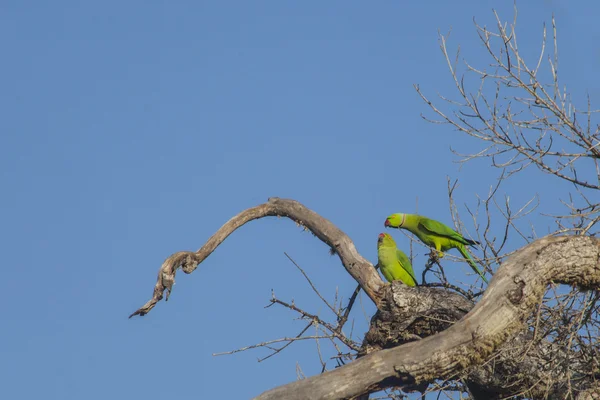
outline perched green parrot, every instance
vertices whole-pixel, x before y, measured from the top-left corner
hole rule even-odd
[[[405,253],[398,249],[394,239],[388,233],[381,233],[378,237],[378,263],[384,276],[388,282],[399,280],[409,286],[416,286],[416,280],[413,269],[409,260]]]
[[[385,227],[388,227],[408,230],[419,238],[425,244],[436,249],[440,257],[443,257],[443,252],[453,248],[457,249],[476,273],[480,275],[484,282],[489,283],[482,273],[478,268],[465,246],[479,244],[479,242],[467,239],[446,225],[442,223],[419,215],[411,214],[396,213],[389,216],[385,221]]]

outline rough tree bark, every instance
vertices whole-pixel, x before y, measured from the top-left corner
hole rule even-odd
[[[233,217],[228,221],[196,252],[183,251],[175,253],[166,259],[160,269],[152,298],[143,306],[130,315],[130,318],[136,315],[145,315],[162,299],[165,291],[167,301],[172,290],[177,269],[181,268],[187,274],[192,273],[202,261],[208,257],[231,233],[249,221],[270,216],[287,217],[309,230],[322,241],[331,247],[333,252],[337,253],[349,274],[358,282],[369,297],[378,305],[382,297],[381,291],[384,285],[373,265],[358,253],[351,239],[331,222],[303,205],[296,201],[274,197],[268,199],[268,202],[246,210]]]
[[[473,398],[477,400],[503,399],[518,394],[517,398],[546,398],[569,399],[569,392],[583,392],[594,385],[600,376],[600,371],[594,372],[594,366],[584,365],[579,366],[573,365],[580,356],[576,350],[566,350],[562,344],[549,341],[544,338],[536,340],[532,331],[526,328],[520,331],[495,350],[491,361],[471,368],[461,377],[468,388]],[[371,321],[370,328],[365,336],[359,357],[384,349],[393,348],[409,342],[413,342],[446,330],[470,311],[476,304],[460,294],[444,289],[425,287],[409,287],[398,282],[394,282],[384,298],[380,308]],[[427,387],[427,382],[420,385],[411,384],[407,385],[399,379],[394,383],[406,392],[416,390],[423,392]],[[576,373],[567,374],[560,366],[569,365],[575,371],[586,371],[586,374]]]
[[[364,356],[349,364],[325,373],[273,389],[260,395],[256,399],[347,399],[393,386],[420,385],[438,379],[446,379],[470,372],[468,379],[475,392],[503,393],[498,388],[507,382],[498,382],[498,376],[483,368],[473,368],[482,365],[493,356],[498,357],[498,352],[507,339],[522,340],[517,334],[523,331],[526,320],[535,309],[549,283],[562,283],[586,289],[600,288],[600,239],[580,236],[547,237],[525,246],[508,259],[497,271],[480,301],[474,306],[464,299],[460,300],[455,295],[443,290],[428,288],[409,288],[397,283],[390,285],[384,284],[371,263],[359,254],[350,238],[328,220],[294,200],[271,198],[267,203],[246,210],[226,222],[198,252],[178,252],[167,258],[160,268],[152,299],[130,316],[147,314],[162,298],[165,291],[168,300],[178,267],[187,273],[192,273],[205,258],[237,228],[252,220],[268,216],[285,216],[307,228],[336,252],[345,268],[374,302],[379,310],[372,323],[372,330],[365,336]],[[596,383],[600,377],[592,377],[580,388],[579,399],[591,399],[600,396],[600,386]],[[440,313],[451,319],[449,324],[429,323],[422,315],[431,316]],[[380,334],[389,328],[401,336],[391,336],[391,342]],[[527,375],[532,365],[523,361],[522,375]],[[505,352],[507,366],[515,356]],[[419,318],[414,318],[414,309],[423,310]],[[542,394],[530,391],[527,396],[536,398]],[[428,335],[432,335],[419,340],[407,342]],[[546,386],[544,394],[549,395]]]

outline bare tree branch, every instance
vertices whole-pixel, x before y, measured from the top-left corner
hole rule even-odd
[[[160,268],[152,299],[129,316],[130,318],[136,315],[144,316],[162,299],[165,291],[167,301],[172,290],[177,269],[181,268],[186,274],[192,273],[231,233],[248,222],[253,220],[271,216],[286,217],[309,230],[322,241],[330,246],[332,252],[337,254],[346,270],[354,278],[369,297],[378,305],[381,299],[381,291],[384,284],[373,265],[358,253],[352,241],[347,235],[328,220],[294,200],[272,197],[268,202],[246,210],[233,217],[227,222],[196,252],[189,252],[183,251],[175,253],[167,258]]]
[[[315,340],[323,372],[327,369],[322,346],[330,343],[336,348],[338,367],[346,359],[360,358],[335,370],[265,392],[258,399],[287,398],[353,398],[384,389],[390,398],[404,398],[403,391],[438,392],[438,397],[448,391],[468,392],[472,400],[505,398],[600,399],[600,347],[597,340],[600,329],[600,239],[595,238],[600,228],[600,137],[599,110],[593,110],[588,96],[586,109],[576,107],[558,77],[557,32],[554,18],[550,30],[544,27],[541,51],[532,64],[524,58],[517,45],[516,8],[513,23],[504,23],[496,13],[494,32],[476,24],[477,33],[491,60],[484,68],[460,62],[459,50],[453,58],[448,49],[447,36],[439,35],[440,46],[458,94],[457,100],[439,95],[433,102],[415,85],[416,91],[439,120],[430,122],[446,124],[478,140],[483,147],[469,154],[459,154],[461,163],[483,157],[502,172],[486,198],[479,198],[477,208],[467,206],[484,253],[475,259],[489,272],[498,270],[477,306],[471,300],[483,293],[475,293],[472,286],[465,290],[447,281],[440,261],[432,256],[423,275],[436,264],[433,274],[442,282],[426,286],[443,286],[446,290],[422,286],[410,288],[398,282],[384,284],[371,264],[358,253],[349,237],[327,220],[293,200],[273,198],[266,203],[243,211],[225,224],[196,252],[178,252],[166,259],[160,270],[152,299],[130,316],[147,314],[165,294],[168,301],[178,268],[191,274],[234,230],[252,220],[269,216],[288,217],[326,243],[359,285],[344,310],[336,292],[334,303],[329,304],[297,264],[314,291],[338,318],[331,323],[294,305],[273,298],[272,303],[285,306],[310,321],[299,334],[241,349],[260,347],[271,349],[275,355],[297,340]],[[532,165],[574,188],[567,199],[560,200],[567,210],[563,215],[551,215],[557,226],[550,236],[536,241],[536,229],[522,218],[535,211],[540,199],[536,196],[519,208],[510,204],[510,196],[497,194],[501,183]],[[360,348],[342,330],[361,287],[379,308]],[[450,211],[457,230],[463,228],[452,194],[458,184],[448,181]],[[507,253],[512,234],[529,245]],[[492,214],[505,220],[500,233],[492,229]],[[303,336],[312,325],[316,333]],[[305,378],[298,365],[298,377]],[[574,285],[572,289],[555,283]],[[540,80],[546,74],[549,84]],[[348,346],[349,354],[339,349]],[[577,236],[555,236],[569,233]]]
[[[565,237],[547,237],[536,241],[519,250],[504,263],[495,274],[480,302],[460,321],[441,333],[391,349],[379,351],[361,358],[354,362],[329,372],[270,390],[257,397],[261,400],[280,399],[336,399],[349,398],[382,389],[399,380],[406,383],[417,384],[456,375],[475,365],[480,365],[489,359],[496,349],[512,335],[522,329],[528,317],[537,307],[548,284],[552,282],[576,286],[587,289],[600,287],[600,239],[590,237],[569,236]]]

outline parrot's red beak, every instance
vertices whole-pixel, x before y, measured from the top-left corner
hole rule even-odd
[[[390,223],[388,219],[386,219],[384,225],[385,227],[389,227],[390,225]]]

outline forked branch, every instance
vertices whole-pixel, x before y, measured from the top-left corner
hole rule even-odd
[[[352,241],[347,235],[328,220],[294,200],[273,197],[263,204],[243,211],[229,220],[196,252],[177,252],[168,257],[163,263],[159,271],[152,298],[140,308],[130,315],[130,318],[136,315],[144,316],[162,299],[166,292],[166,301],[172,291],[177,269],[181,268],[187,274],[191,273],[234,231],[248,222],[253,220],[271,216],[286,217],[309,230],[318,238],[329,246],[333,253],[337,254],[346,270],[359,284],[368,296],[378,305],[381,300],[381,290],[384,284],[372,264],[358,253]]]
[[[377,391],[400,382],[415,384],[447,379],[461,374],[470,367],[482,364],[491,357],[496,349],[515,333],[522,329],[528,318],[536,309],[549,283],[562,283],[586,289],[600,288],[600,238],[572,236],[542,238],[524,247],[511,256],[496,272],[481,300],[465,317],[446,330],[418,341],[370,354],[344,366],[328,372],[270,390],[256,398],[262,400],[279,399],[283,398],[292,400],[309,398],[328,399],[352,398],[356,396]],[[594,394],[600,394],[596,387]]]

